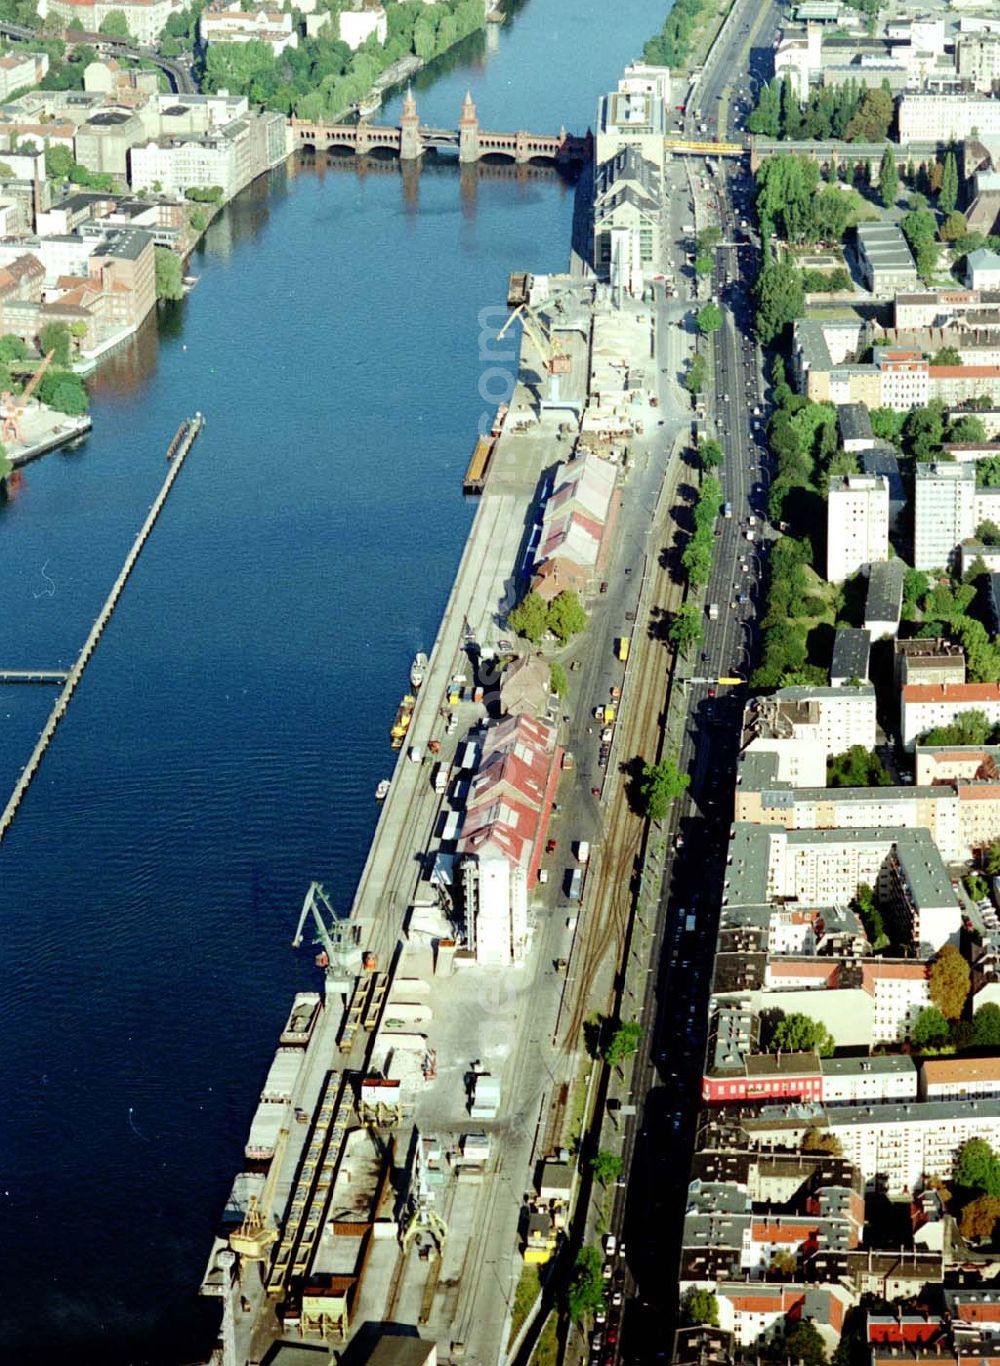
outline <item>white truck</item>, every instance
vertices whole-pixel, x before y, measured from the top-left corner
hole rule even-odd
[[[716,603],[710,603],[707,607],[707,613],[709,620],[714,621],[719,620],[719,605]]]
[[[577,842],[576,851],[577,860],[581,864],[586,864],[589,859],[590,847],[588,841],[581,840]]]
[[[447,791],[450,778],[450,768],[445,762],[440,762],[435,765],[433,781],[434,790],[437,794],[442,795]]]

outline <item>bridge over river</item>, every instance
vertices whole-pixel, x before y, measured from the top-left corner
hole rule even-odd
[[[459,162],[467,164],[494,157],[520,164],[547,162],[560,166],[582,165],[593,157],[593,140],[590,131],[583,137],[571,135],[562,127],[556,135],[540,134],[519,130],[513,133],[482,130],[471,94],[466,94],[457,128],[449,129],[421,126],[412,92],[407,92],[398,127],[367,123],[363,120],[355,124],[337,124],[289,119],[288,126],[292,149],[323,151],[350,150],[361,156],[372,152],[387,152],[404,161],[417,161],[428,151],[457,151]]]

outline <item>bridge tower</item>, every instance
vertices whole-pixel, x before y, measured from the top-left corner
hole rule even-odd
[[[476,108],[468,89],[463,102],[459,125],[459,162],[465,164],[478,162],[480,154],[479,145],[479,122]]]
[[[400,159],[404,161],[416,161],[421,157],[423,149],[419,129],[419,119],[412,88],[408,88],[404,100],[400,123],[401,132],[400,151]]]

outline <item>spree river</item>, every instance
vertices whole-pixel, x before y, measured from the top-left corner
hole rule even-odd
[[[83,447],[30,465],[0,515],[0,573],[3,585],[2,667],[67,666],[75,657],[165,473],[164,450],[181,417],[202,409],[208,419],[0,853],[0,1051],[4,1091],[0,1138],[2,1362],[180,1363],[197,1359],[211,1346],[212,1311],[194,1293],[292,992],[319,986],[310,954],[289,947],[306,884],[318,876],[338,904],[349,905],[376,819],[375,784],[392,770],[387,732],[415,650],[431,645],[472,514],[459,486],[482,413],[479,311],[503,304],[510,269],[561,270],[568,260],[574,192],[558,178],[463,177],[448,163],[403,177],[396,166],[360,170],[322,162],[279,171],[246,192],[216,221],[193,264],[197,289],[103,367],[93,383],[94,432]],[[468,86],[486,128],[585,131],[599,96],[664,18],[665,0],[528,0],[497,33],[474,36],[415,87],[422,120],[454,127]],[[47,688],[0,689],[0,783],[9,791],[53,698]],[[397,119],[398,97],[381,117]]]

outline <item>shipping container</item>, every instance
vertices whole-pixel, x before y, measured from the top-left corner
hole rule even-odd
[[[448,785],[450,778],[450,768],[445,762],[439,762],[435,765],[433,777],[433,784],[435,792],[439,794],[444,794],[447,790]]]

